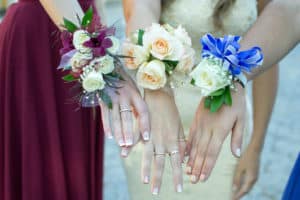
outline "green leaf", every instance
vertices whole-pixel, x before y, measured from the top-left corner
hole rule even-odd
[[[111,97],[109,95],[103,91],[99,91],[99,96],[104,103],[106,104],[109,109],[112,109],[113,105]]]
[[[195,79],[192,79],[190,83],[195,86]]]
[[[205,99],[205,103],[204,101],[205,108],[209,109],[211,105],[212,102],[210,97],[206,97]]]
[[[143,36],[145,31],[141,29],[139,29],[138,34],[138,45],[143,46]]]
[[[86,27],[91,24],[93,17],[93,9],[91,6],[86,12],[82,20],[81,25],[84,27]]]
[[[67,74],[69,75],[64,76],[62,79],[67,82],[72,82],[78,80],[71,74]]]
[[[209,96],[220,96],[224,94],[225,90],[223,87],[222,89],[220,89],[210,94]]]
[[[165,66],[165,70],[168,75],[171,75],[172,71],[176,68],[175,67],[168,64],[169,63],[164,62]]]
[[[218,111],[221,107],[223,105],[224,99],[225,98],[224,95],[220,95],[222,96],[217,96],[213,98],[212,99],[210,110],[213,114],[214,113]]]
[[[72,22],[65,18],[63,19],[64,21],[64,26],[69,32],[73,33],[74,32],[78,29],[77,25],[76,25]]]
[[[175,69],[179,62],[178,61],[164,60],[163,61],[163,62],[168,64],[168,65],[172,66],[173,69]]]
[[[229,106],[232,106],[232,100],[231,91],[229,86],[227,86],[225,90],[224,96],[225,100],[224,98],[224,103]]]

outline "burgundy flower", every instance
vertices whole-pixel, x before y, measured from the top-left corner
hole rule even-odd
[[[72,33],[70,33],[67,31],[63,31],[61,34],[61,39],[63,47],[60,50],[60,54],[62,55],[76,48],[73,45],[73,37]]]

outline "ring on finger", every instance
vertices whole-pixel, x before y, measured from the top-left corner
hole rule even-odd
[[[179,153],[179,151],[177,150],[173,150],[175,151],[172,151],[168,153],[170,157],[171,156],[172,156]]]
[[[165,153],[158,153],[154,152],[154,155],[157,156],[165,156],[167,154]]]

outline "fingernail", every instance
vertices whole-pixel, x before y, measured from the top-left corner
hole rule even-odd
[[[143,133],[143,138],[146,142],[147,141],[150,139],[149,132],[147,131]]]
[[[126,146],[130,146],[133,145],[133,140],[131,139],[127,139],[126,144]]]
[[[107,135],[108,139],[113,139],[113,137],[111,133],[107,133],[108,137]]]
[[[123,148],[121,152],[121,154],[123,157],[127,157],[128,155],[128,149]]]
[[[119,140],[119,144],[121,147],[125,146],[125,142],[123,140]]]
[[[206,180],[206,175],[205,174],[201,174],[200,177],[200,181],[203,182]]]
[[[149,183],[149,178],[150,177],[146,176],[144,178],[144,183],[147,184]]]
[[[152,194],[154,195],[158,195],[158,188],[153,188]]]
[[[177,192],[180,193],[181,193],[183,189],[181,184],[178,184],[177,187]]]
[[[197,181],[197,177],[194,175],[192,175],[191,178],[190,177],[191,182],[195,183]]]
[[[241,156],[241,149],[239,148],[237,149],[236,150],[236,156],[239,157]]]
[[[191,174],[192,170],[193,169],[189,166],[186,167],[186,172],[187,174]]]

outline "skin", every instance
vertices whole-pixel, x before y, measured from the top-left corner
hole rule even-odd
[[[140,133],[145,140],[149,140],[150,134],[149,115],[147,106],[141,96],[138,90],[135,85],[129,77],[123,71],[119,71],[126,80],[121,83],[121,87],[118,91],[119,95],[112,94],[113,105],[113,109],[109,110],[103,102],[100,102],[101,109],[102,119],[105,135],[111,139],[113,131],[117,142],[122,147],[126,147],[123,150],[123,156],[127,155],[127,147],[132,146],[135,141],[139,138]],[[84,14],[77,0],[64,1],[58,0],[40,0],[42,5],[50,17],[56,25],[60,28],[63,23],[63,18],[66,18],[70,20],[75,23],[79,23],[76,16],[77,14],[81,19]],[[133,131],[133,116],[131,112],[121,112],[120,114],[120,109],[124,109],[128,108],[132,109],[138,121],[139,127],[139,131]],[[112,119],[112,123],[110,125],[110,119]]]

